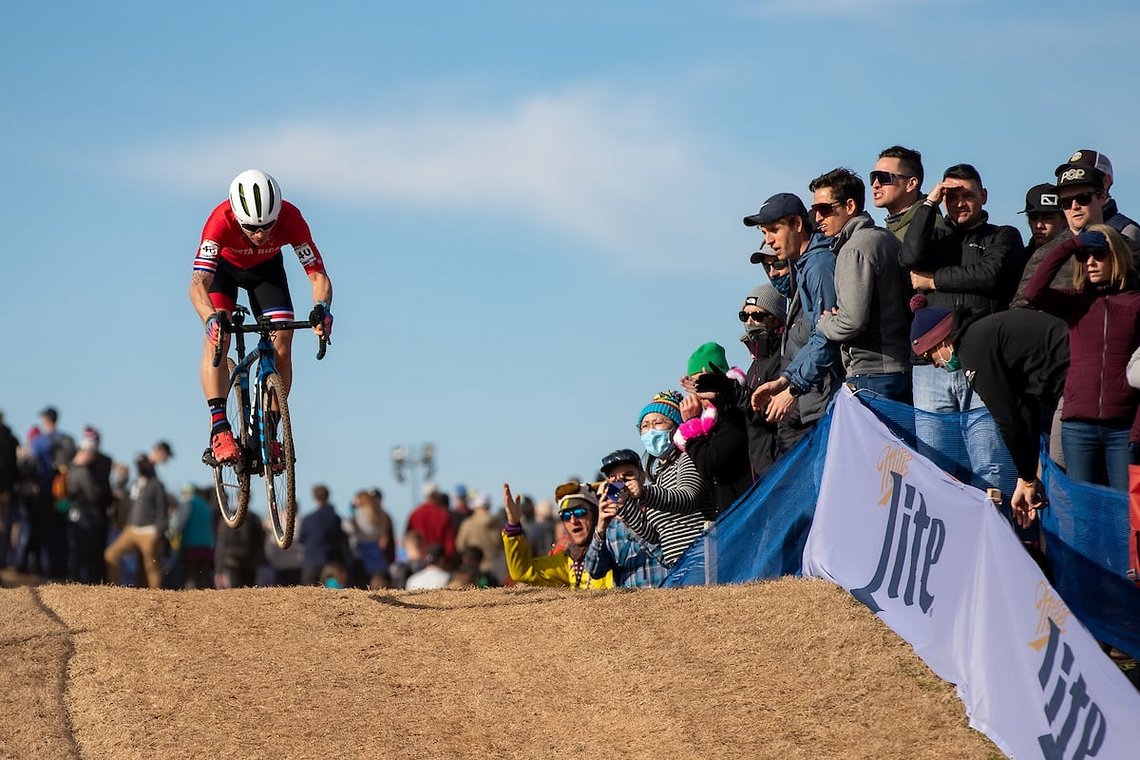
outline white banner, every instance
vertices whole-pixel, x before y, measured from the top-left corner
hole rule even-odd
[[[1140,695],[1063,603],[1025,551],[1009,525],[980,490],[961,484],[902,443],[844,387],[836,399],[817,510],[804,552],[804,574],[828,579],[847,589],[915,648],[920,657],[942,678],[956,684],[973,728],[982,731],[1012,758],[1140,758]]]

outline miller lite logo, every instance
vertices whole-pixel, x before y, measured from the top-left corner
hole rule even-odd
[[[1086,170],[1082,168],[1070,168],[1063,173],[1060,177],[1060,182],[1080,180],[1084,179],[1086,174]]]
[[[889,498],[889,512],[880,555],[873,578],[864,587],[852,590],[852,595],[876,613],[883,609],[874,596],[885,587],[888,599],[900,599],[908,607],[917,604],[923,613],[929,613],[934,601],[929,584],[931,571],[941,556],[947,534],[944,522],[928,513],[925,496],[904,479],[911,456],[902,447],[888,446],[876,467],[882,473],[884,493],[878,505],[884,506]]]
[[[1042,636],[1029,642],[1029,646],[1041,655],[1037,676],[1038,683],[1046,699],[1042,710],[1053,732],[1037,736],[1042,756],[1050,760],[1063,760],[1096,757],[1108,734],[1108,725],[1105,715],[1088,687],[1072,647],[1064,641],[1065,625],[1070,616],[1070,610],[1043,580],[1038,584],[1036,605],[1040,616],[1036,632]]]

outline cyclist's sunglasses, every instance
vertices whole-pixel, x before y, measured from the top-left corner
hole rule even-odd
[[[573,507],[567,509],[561,510],[559,514],[560,518],[563,522],[567,522],[574,518],[584,519],[588,516],[589,510],[585,507]]]
[[[261,225],[257,225],[241,224],[240,226],[246,231],[252,233],[267,231],[273,227],[276,222],[274,221]]]

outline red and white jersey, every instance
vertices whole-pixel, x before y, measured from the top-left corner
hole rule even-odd
[[[194,270],[213,274],[217,268],[217,262],[220,257],[240,269],[249,269],[281,255],[283,245],[291,246],[307,274],[324,271],[323,261],[311,235],[310,229],[299,211],[293,204],[283,200],[279,217],[269,233],[269,237],[265,245],[259,247],[254,245],[244,233],[231,208],[230,203],[227,199],[221,203],[212,211],[205,224],[199,248],[193,264]]]

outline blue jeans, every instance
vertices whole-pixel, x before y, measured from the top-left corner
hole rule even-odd
[[[964,416],[961,427],[926,415],[916,415],[916,436],[920,441],[936,451],[947,453],[964,448],[978,487],[1000,487],[1000,470],[997,461],[1001,451],[1000,433],[991,415],[987,412]],[[968,382],[963,371],[950,372],[932,365],[917,365],[912,368],[914,407],[919,410],[941,414],[957,414],[986,409],[984,402]]]
[[[847,385],[854,391],[863,390],[869,390],[890,400],[902,403],[911,404],[912,396],[912,380],[910,371],[879,375],[858,375],[848,376],[846,380]]]
[[[1109,422],[1097,422],[1081,420],[1063,420],[1061,435],[1067,474],[1073,480],[1105,485],[1115,490],[1127,492],[1129,487],[1128,468],[1131,458],[1129,443],[1131,428],[1129,424]]]

